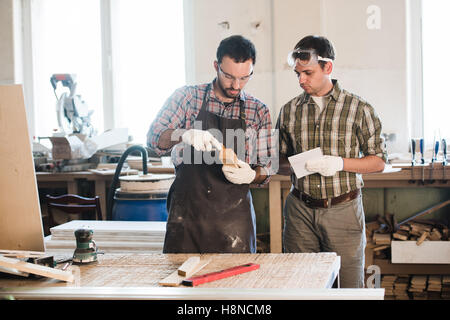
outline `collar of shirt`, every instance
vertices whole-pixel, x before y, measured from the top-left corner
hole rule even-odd
[[[341,89],[336,79],[332,79],[333,87],[333,88],[330,93],[326,95],[326,97],[330,97],[337,101],[341,92]],[[312,97],[308,94],[307,93],[303,93],[301,97],[298,100],[296,104],[298,106],[307,103],[313,103]]]

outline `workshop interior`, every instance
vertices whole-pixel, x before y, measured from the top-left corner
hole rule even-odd
[[[450,141],[450,109],[445,99],[447,76],[443,68],[450,43],[444,40],[450,4],[449,0],[238,0],[175,0],[171,1],[119,0],[0,0],[0,300],[71,299],[226,300],[450,300],[450,171],[447,145]],[[209,139],[221,164],[179,164],[177,145],[187,145],[196,157],[198,139],[183,134],[170,148],[153,148],[152,139],[160,139],[162,125],[168,130],[187,129],[189,109],[210,117],[213,109],[203,108],[210,101],[199,93],[210,90],[227,109],[229,100],[238,109],[233,124],[250,126],[251,116],[263,109],[270,122],[276,168],[249,164],[240,154],[211,135],[202,135],[200,139]],[[326,213],[339,215],[333,221],[346,236],[334,243],[322,243],[317,251],[292,249],[293,211],[303,206],[318,225]],[[328,91],[323,108],[301,79],[315,76],[298,70],[318,67],[316,77],[327,70],[323,65],[332,66],[330,84],[358,103],[348,103]],[[361,284],[347,287],[347,257],[337,249],[344,241],[350,244],[351,222],[361,236]],[[253,43],[257,55],[247,73],[245,61],[218,59],[218,45],[238,34]],[[240,211],[251,213],[250,250],[233,250],[246,241],[240,234],[232,239],[230,250],[213,247],[225,228],[244,229]],[[335,48],[332,59],[314,51],[303,66],[299,40],[310,35],[327,38]],[[381,171],[349,171],[348,155],[359,160],[369,155],[384,160]],[[350,115],[345,120],[326,110],[341,103],[363,116],[357,121]],[[336,163],[340,167],[330,174],[308,170],[308,162],[321,158],[328,172]],[[346,204],[358,202],[363,216],[351,212],[348,225],[340,217]],[[316,115],[317,130],[304,128],[306,110],[300,113],[300,105]],[[241,100],[232,94],[233,90],[219,87],[228,82],[239,86]],[[263,108],[243,115],[242,106],[253,98],[251,108]],[[286,155],[287,174],[283,173],[279,154]],[[334,194],[318,199],[310,191]],[[324,133],[328,127],[344,131]],[[312,97],[309,103],[303,101],[295,97]],[[299,240],[309,237],[300,231]],[[229,71],[236,64],[243,68]],[[228,99],[226,104],[218,92]]]

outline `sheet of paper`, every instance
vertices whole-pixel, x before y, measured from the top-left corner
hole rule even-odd
[[[288,159],[293,169],[295,174],[298,179],[300,178],[315,173],[308,171],[305,167],[305,165],[308,160],[316,159],[322,157],[323,154],[321,148],[317,148],[289,157],[288,158]]]

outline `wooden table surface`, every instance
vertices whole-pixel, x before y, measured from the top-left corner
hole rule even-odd
[[[199,287],[218,288],[322,288],[331,287],[336,277],[340,267],[340,258],[334,253],[294,253],[290,254],[200,254],[201,260],[212,260],[198,274],[213,272],[248,263],[255,263],[261,265],[258,270],[200,285]],[[155,254],[107,253],[98,255],[98,261],[90,264],[71,266],[76,278],[75,285],[83,287],[159,287],[158,282],[174,272],[185,261],[194,254]],[[12,287],[29,286],[34,287],[57,286],[67,286],[66,283],[46,278],[34,279],[15,277],[0,277],[0,287]],[[79,278],[77,275],[79,269]]]
[[[187,259],[194,255],[180,254],[111,254],[99,255],[98,262],[89,265],[73,266],[72,270],[76,279],[74,283],[67,283],[46,278],[36,279],[21,278],[12,276],[6,277],[0,273],[0,296],[12,296],[16,299],[60,299],[125,300],[129,299],[136,300],[283,300],[384,300],[384,289],[380,288],[348,289],[330,288],[339,274],[340,257],[333,253],[293,253],[291,254],[209,254],[201,255],[201,259],[211,259],[210,263],[198,273],[200,275],[251,262],[260,264],[260,268],[257,270],[193,287],[162,287],[157,283],[173,272]]]

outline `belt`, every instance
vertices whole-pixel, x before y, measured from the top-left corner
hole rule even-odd
[[[302,201],[310,208],[328,208],[334,205],[350,201],[358,197],[360,193],[360,189],[355,190],[337,197],[328,199],[315,199],[301,192],[298,189],[294,188],[291,192],[293,195]]]

